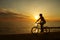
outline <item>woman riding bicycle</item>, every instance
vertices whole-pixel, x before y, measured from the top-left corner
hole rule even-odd
[[[34,23],[36,23],[40,20],[41,20],[39,24],[41,25],[41,32],[44,32],[43,26],[46,22],[43,16],[41,15],[43,14],[39,14],[40,18]]]

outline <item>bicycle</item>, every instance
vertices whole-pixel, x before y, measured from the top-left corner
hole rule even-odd
[[[32,33],[40,33],[41,31],[41,26],[40,28],[39,23],[36,23],[36,26],[32,27],[31,32]],[[44,32],[49,32],[49,28],[48,30],[46,25],[43,29],[44,29]]]

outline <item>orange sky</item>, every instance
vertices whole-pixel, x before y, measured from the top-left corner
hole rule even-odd
[[[18,14],[21,14],[29,16],[34,19],[35,16],[39,16],[39,13],[42,13],[45,19],[50,20],[52,20],[57,21],[55,20],[60,21],[60,0],[22,0],[24,1],[20,0],[16,1],[18,0],[11,0],[5,1],[7,0],[1,0],[0,3],[0,8],[3,8],[5,10],[9,10]]]

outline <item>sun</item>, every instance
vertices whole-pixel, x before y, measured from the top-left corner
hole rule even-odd
[[[37,14],[35,17],[36,21],[39,17]]]

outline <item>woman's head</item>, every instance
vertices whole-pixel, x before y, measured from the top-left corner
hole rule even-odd
[[[42,16],[41,12],[39,15],[40,16]]]

